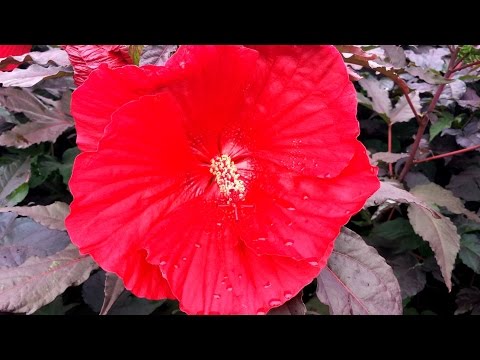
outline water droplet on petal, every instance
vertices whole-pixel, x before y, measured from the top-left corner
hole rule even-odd
[[[272,307],[281,305],[283,303],[279,300],[277,299],[273,299],[269,301],[269,306],[273,306]]]
[[[242,275],[240,273],[238,276],[238,279],[242,279]]]
[[[333,176],[329,173],[327,173],[323,176],[326,178],[330,178]]]
[[[167,262],[163,260],[161,261],[160,261],[159,265],[162,266],[166,265]]]
[[[231,286],[229,286],[225,289],[230,292],[233,291],[233,287]]]
[[[309,264],[313,266],[317,266],[320,264],[316,261],[310,261]]]
[[[309,196],[308,195],[304,195],[303,198],[303,200],[308,200],[309,198]]]
[[[286,246],[292,246],[294,242],[292,240],[288,240],[283,244]]]
[[[259,241],[265,241],[268,239],[264,237],[260,237],[256,240]]]
[[[287,290],[284,294],[284,297],[288,300],[292,298],[293,297],[292,293],[288,292]]]
[[[349,210],[345,210],[345,214],[348,215],[352,212]]]
[[[183,257],[182,260],[185,261],[187,260],[187,257]]]
[[[218,294],[213,294],[213,298],[215,299],[219,299],[222,297]]]
[[[264,284],[264,288],[268,288],[272,285],[270,284],[272,283],[268,282]]]
[[[290,222],[286,225],[290,227],[293,225],[293,222]]]
[[[266,312],[262,310],[258,310],[257,313],[257,315],[266,315]]]
[[[297,209],[293,207],[288,207],[287,210],[291,211],[295,211]]]
[[[178,269],[179,267],[176,263],[174,266],[174,269]]]
[[[201,248],[201,245],[197,243],[196,243],[193,245],[197,248]]]
[[[220,227],[222,226],[222,223],[221,222],[217,222],[216,225]]]

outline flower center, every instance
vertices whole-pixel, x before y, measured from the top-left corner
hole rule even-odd
[[[243,199],[245,194],[245,183],[240,179],[240,175],[236,166],[232,159],[227,154],[222,154],[221,156],[217,156],[211,160],[210,173],[214,175],[221,194],[228,198],[228,202],[232,201],[234,196],[239,199]]]

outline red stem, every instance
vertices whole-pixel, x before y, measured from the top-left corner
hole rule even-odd
[[[393,125],[390,121],[388,124],[388,137],[387,141],[388,151],[390,154],[392,151],[392,125]],[[390,178],[393,178],[393,164],[391,163],[388,164],[389,174]]]
[[[417,164],[429,161],[447,157],[467,152],[480,148],[480,144],[478,145],[477,145],[462,149],[442,154],[434,156],[419,160],[414,160],[414,163]]]
[[[419,147],[421,139],[424,133],[429,122],[429,114],[433,112],[442,93],[444,89],[446,84],[440,84],[426,112],[421,119],[419,123],[419,127],[413,144],[408,157],[398,179],[401,183],[410,170],[414,163],[415,157]],[[453,72],[453,69],[459,50],[458,46],[453,52],[449,62],[448,69],[444,77],[445,79],[449,79]]]

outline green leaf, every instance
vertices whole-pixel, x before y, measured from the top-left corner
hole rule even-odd
[[[13,206],[19,203],[24,200],[27,195],[29,191],[29,187],[28,183],[24,183],[6,197],[6,199],[9,205]]]
[[[430,141],[434,139],[441,131],[447,128],[450,128],[452,124],[455,120],[455,118],[451,113],[447,112],[442,112],[438,119],[435,123],[431,125],[429,131],[430,137]]]
[[[463,59],[462,63],[466,64],[472,62],[474,62],[480,60],[480,49],[478,49],[471,45],[464,45],[460,47],[459,52],[459,57]]]
[[[64,153],[62,157],[62,163],[60,167],[59,165],[59,171],[62,177],[64,184],[67,185],[72,173],[73,163],[76,156],[80,154],[80,151],[77,146],[73,148],[67,149]]]
[[[31,173],[30,164],[30,158],[15,161],[7,165],[0,167],[0,206],[6,206],[12,205],[7,198],[8,196],[24,183],[28,182]]]
[[[463,263],[472,269],[475,273],[480,274],[480,241],[479,237],[474,234],[463,234],[461,238],[461,247],[459,252],[459,256]]]
[[[130,45],[129,48],[129,54],[134,64],[138,66],[139,64],[140,58],[144,45]]]
[[[403,218],[396,218],[396,219],[379,224],[374,227],[368,237],[368,243],[377,247],[382,247],[394,250],[395,253],[400,253],[409,250],[417,249],[421,244],[423,240],[414,231],[409,221]]]
[[[55,158],[48,155],[41,155],[33,158],[32,160],[31,173],[32,171],[31,177],[29,183],[30,188],[35,188],[39,186],[45,182],[52,172],[54,172],[57,168]]]
[[[77,303],[70,304],[68,305],[64,305],[63,300],[61,295],[59,295],[54,301],[42,307],[33,314],[34,315],[65,315],[67,311],[79,304]]]
[[[305,304],[307,311],[307,315],[330,315],[329,307],[321,302],[320,301],[317,296],[313,296],[310,300],[308,300]]]

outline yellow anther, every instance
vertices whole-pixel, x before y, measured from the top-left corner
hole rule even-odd
[[[245,186],[244,182],[240,179],[240,175],[236,166],[230,157],[230,156],[224,154],[220,156],[217,156],[211,160],[210,173],[212,173],[215,177],[216,182],[220,189],[220,193],[229,199],[229,203],[232,200],[230,196],[235,195],[242,199],[244,196],[245,190]]]

